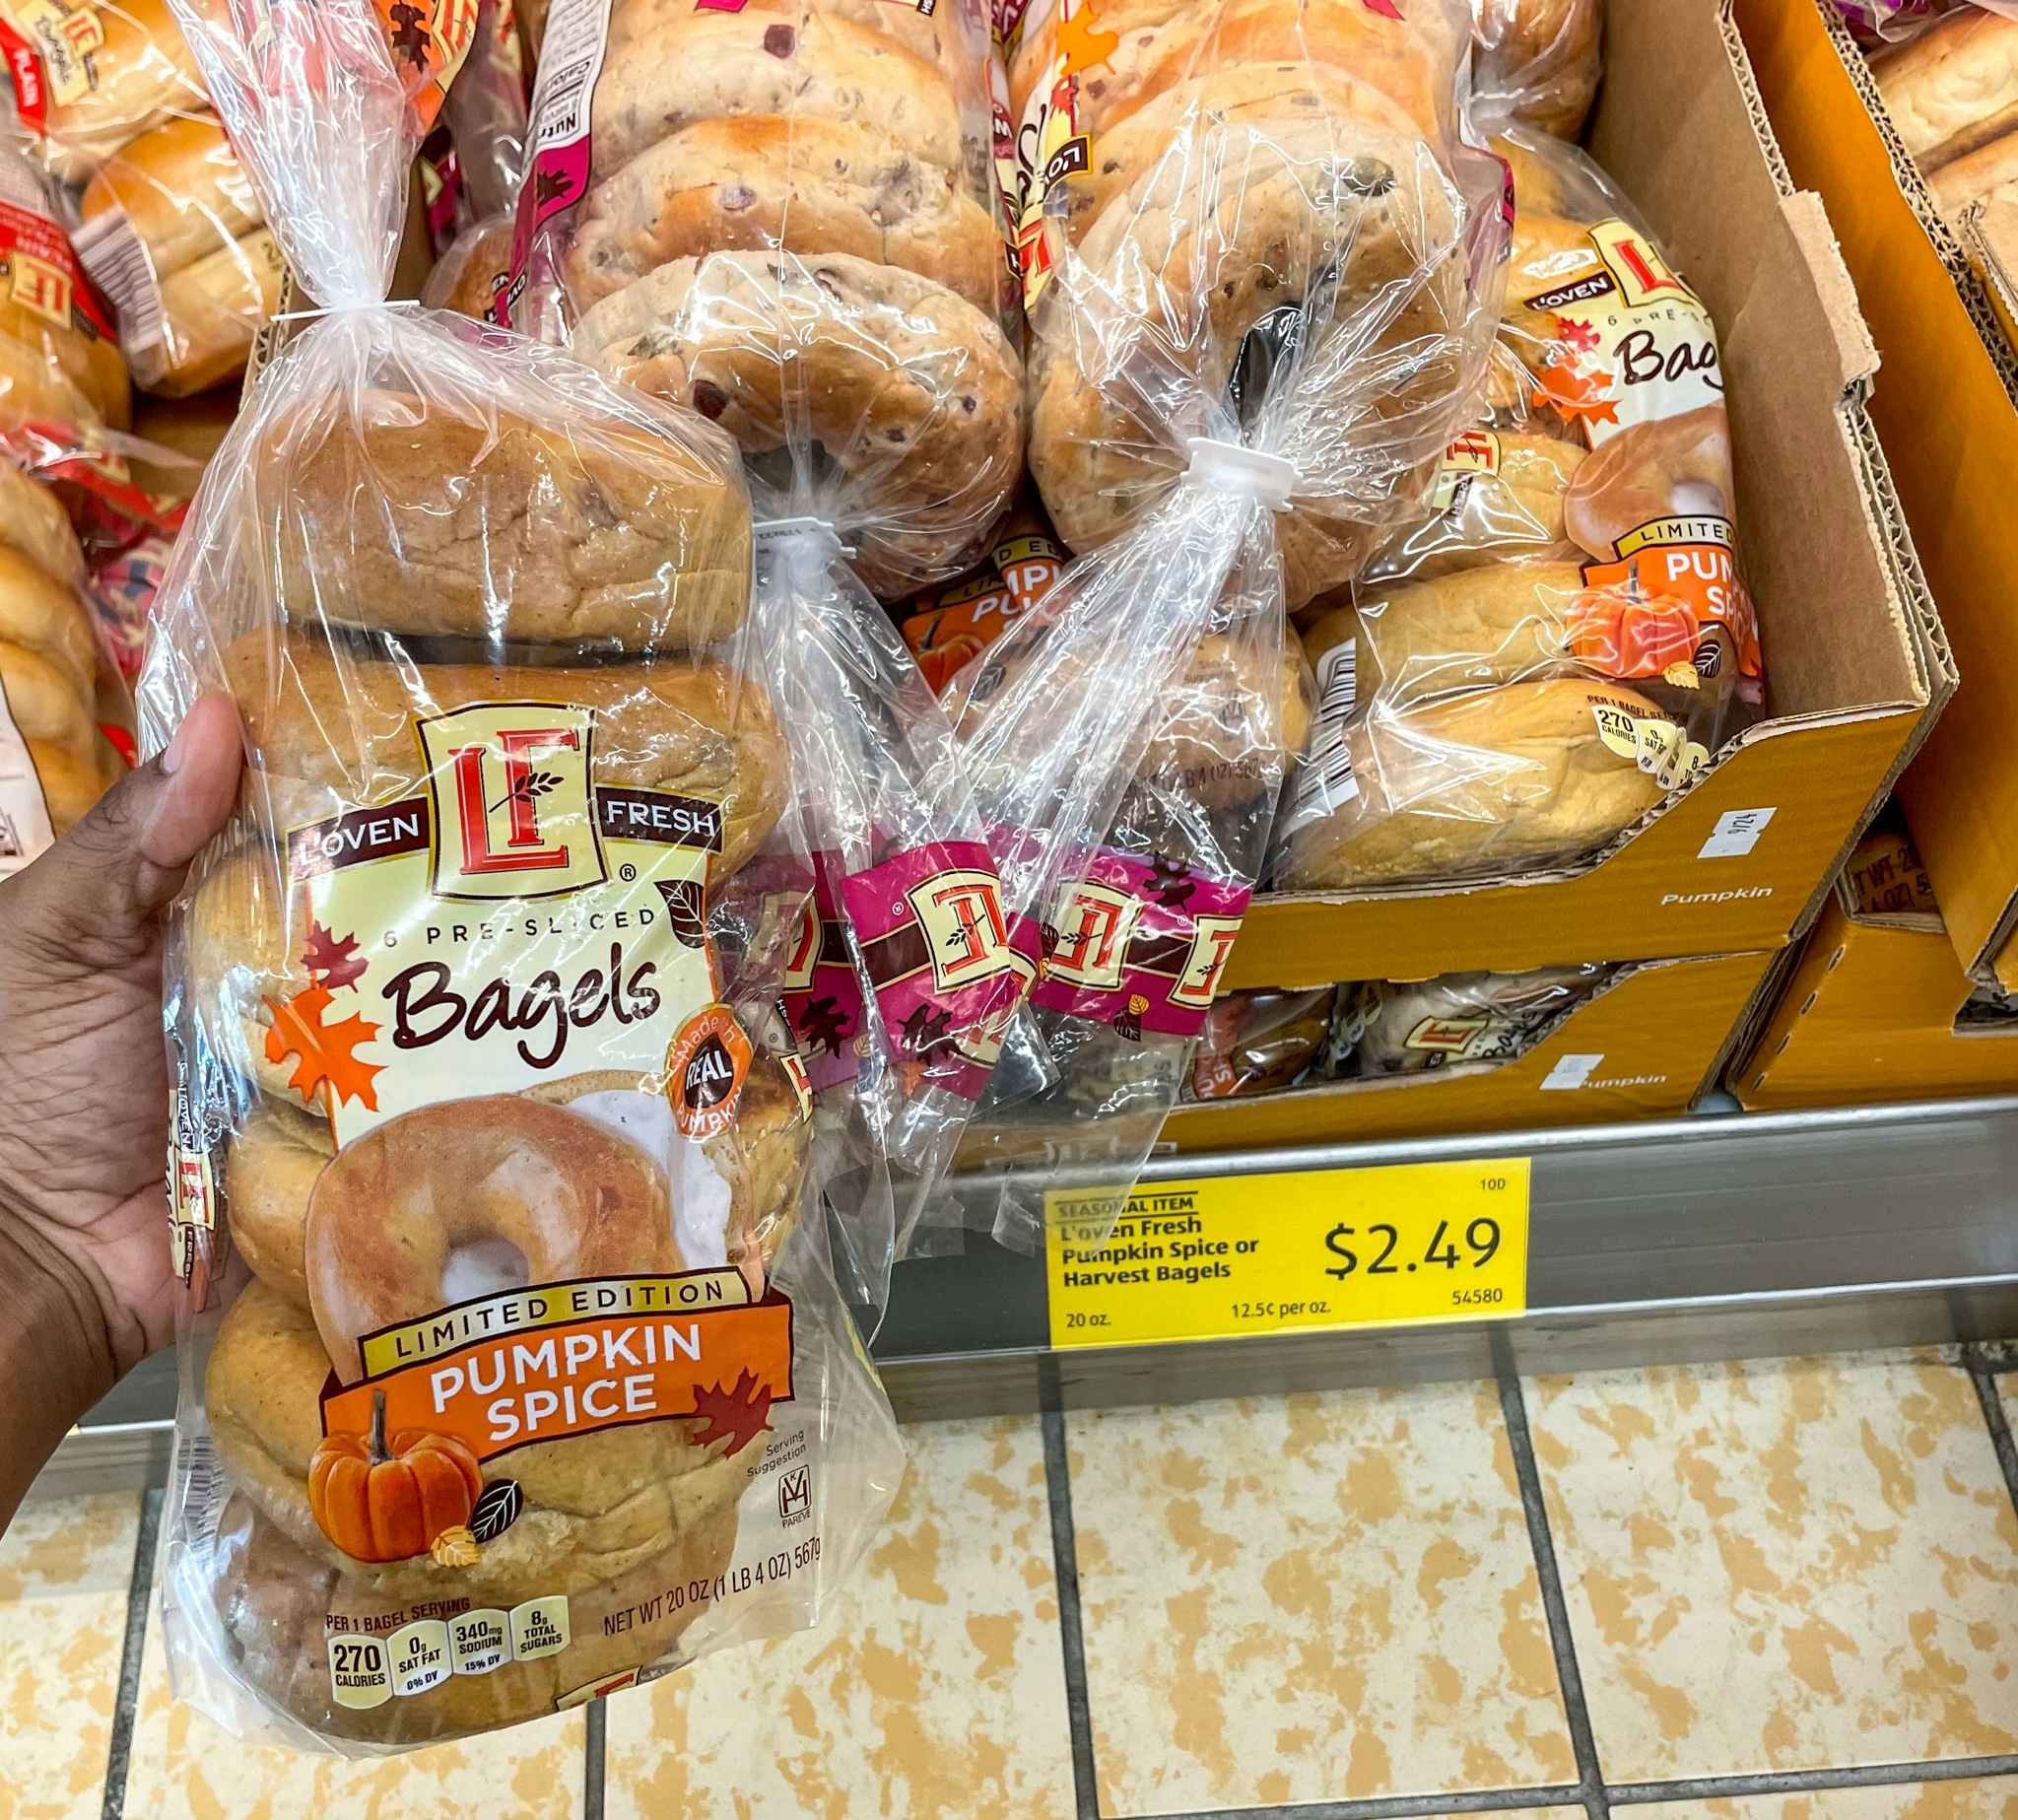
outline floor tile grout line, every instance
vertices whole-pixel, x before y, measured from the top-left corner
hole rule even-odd
[[[582,1820],[605,1820],[606,1739],[607,1699],[600,1697],[587,1702],[585,1710]]]
[[[1503,1417],[1514,1460],[1580,1780],[1579,1793],[1591,1820],[1608,1820],[1608,1795],[1582,1686],[1573,1632],[1518,1375],[1504,1361],[1498,1382]]]
[[[128,1590],[128,1598],[112,1727],[109,1741],[101,1806],[102,1820],[122,1820],[152,1594],[156,1551],[165,1493],[156,1486],[143,1492]]]
[[[1435,1794],[1417,1794],[1183,1811],[1131,1816],[1131,1820],[1445,1820],[1446,1816],[1507,1812],[1543,1806],[1581,1805],[1585,1798],[1579,1785],[1551,1785],[1542,1786]]]
[[[1076,1555],[1076,1534],[1072,1510],[1068,1452],[1063,1413],[1055,1407],[1055,1385],[1046,1382],[1045,1408],[1040,1419],[1043,1439],[1075,1798],[1077,1820],[1100,1820]]]
[[[1841,1768],[1612,1784],[1608,1792],[1615,1807],[1763,1794],[1815,1792],[1838,1788],[1908,1786],[1933,1782],[1967,1782],[2018,1774],[2018,1755],[1917,1761]]]
[[[2013,1509],[2014,1517],[2018,1517],[2018,1450],[1994,1377],[1989,1370],[1980,1347],[1973,1344],[1964,1346],[1962,1357],[1977,1394]]]

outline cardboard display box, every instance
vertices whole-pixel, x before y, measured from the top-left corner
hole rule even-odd
[[[2018,368],[1997,314],[2013,310],[2011,211],[1994,208],[1967,228],[1969,245],[1949,231],[1887,121],[1865,61],[1823,0],[1737,0],[1737,13],[1780,140],[1796,180],[1822,191],[1884,364],[1871,407],[1966,685],[1899,790],[1962,970],[2018,986],[2018,764],[2011,763],[2011,728],[2018,715],[2018,557],[2009,534],[2011,503],[2004,477],[2018,471]]]
[[[1641,208],[1720,325],[1739,491],[1739,556],[1760,611],[1774,718],[1751,729],[1699,785],[1577,871],[1514,882],[1369,894],[1298,893],[1257,897],[1228,967],[1228,987],[1313,985],[1348,976],[1414,979],[1458,970],[1512,971],[1601,957],[1664,958],[1775,950],[1807,925],[1852,844],[1953,687],[1953,674],[1865,406],[1876,359],[1819,198],[1793,188],[1768,131],[1729,11],[1694,0],[1611,0],[1607,18],[1607,72],[1590,135],[1591,152]]]
[[[2018,1012],[1964,975],[1930,892],[1896,909],[1861,889],[1853,867],[1839,880],[1821,919],[1784,969],[1781,984],[1731,1073],[1731,1089],[1748,1109],[1760,1110],[1868,1103],[2018,1090]]]
[[[1414,1074],[1330,1082],[1279,1092],[1180,1106],[1166,1119],[1161,1140],[1179,1153],[1636,1119],[1683,1112],[1720,1075],[1741,1016],[1776,958],[1769,953],[1648,962],[1623,971],[1588,1000],[1575,1008],[1523,1055],[1502,1063],[1461,1063]]]

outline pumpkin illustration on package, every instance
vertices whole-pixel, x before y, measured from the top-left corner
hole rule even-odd
[[[385,1392],[375,1393],[370,1434],[333,1433],[318,1446],[311,1461],[308,1482],[310,1508],[323,1534],[346,1554],[361,1562],[383,1563],[427,1554],[437,1537],[452,1527],[467,1524],[482,1488],[481,1470],[473,1450],[461,1438],[409,1429],[385,1438]]]
[[[1566,615],[1566,647],[1571,656],[1609,676],[1627,678],[1662,675],[1675,665],[1691,665],[1701,633],[1695,612],[1688,601],[1672,597],[1649,596],[1643,591],[1636,576],[1625,585],[1598,585],[1579,593]]]

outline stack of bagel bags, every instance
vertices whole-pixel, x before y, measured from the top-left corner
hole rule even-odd
[[[946,1162],[999,1051],[1003,1026],[1037,969],[1036,924],[1002,915],[987,840],[951,750],[951,731],[883,607],[960,573],[981,555],[1023,468],[1020,323],[993,157],[988,25],[974,0],[918,8],[880,0],[756,0],[731,12],[689,0],[562,0],[548,29],[601,48],[585,109],[572,60],[548,62],[534,100],[534,164],[519,206],[524,280],[506,286],[504,305],[519,326],[569,337],[573,353],[606,374],[716,423],[741,448],[759,526],[755,627],[801,778],[797,811],[820,875],[821,926],[853,946],[859,992],[792,994],[823,1111],[904,1171],[913,1214]],[[938,966],[921,988],[918,954],[869,971],[863,951],[900,952],[909,891],[940,872],[962,873],[987,900],[991,949],[965,987]]]
[[[1730,445],[1714,323],[1618,190],[1582,153],[1522,126],[1494,141],[1513,172],[1516,209],[1506,303],[1484,417],[1448,446],[1430,515],[1395,539],[1355,582],[1311,603],[1304,640],[1323,684],[1317,734],[1279,832],[1278,881],[1291,888],[1369,888],[1534,873],[1584,862],[1700,775],[1720,744],[1762,711],[1765,684],[1754,609],[1738,572]]]
[[[791,751],[753,645],[750,508],[734,444],[705,419],[608,383],[562,352],[429,312],[383,308],[418,127],[369,0],[276,10],[257,58],[235,16],[184,14],[213,91],[304,288],[337,307],[291,340],[228,434],[165,578],[141,696],[146,742],[157,749],[206,690],[229,691],[243,722],[248,764],[236,816],[193,870],[171,932],[166,1018],[174,1072],[173,1193],[184,1386],[162,1578],[177,1689],[214,1715],[309,1747],[368,1754],[517,1722],[630,1684],[670,1659],[802,1625],[863,1548],[902,1472],[895,1430],[836,1289],[819,1224],[803,1218],[811,1109],[776,1003],[800,903],[751,881],[761,854],[790,847]]]
[[[1048,802],[1072,791],[1087,820],[1044,907],[1049,960],[1037,993],[1060,1080],[998,1121],[997,1155],[1060,1157],[1125,1186],[1174,1099],[1261,864],[1280,781],[1305,741],[1311,685],[1283,615],[1350,579],[1426,496],[1441,447],[1475,413],[1493,327],[1504,236],[1499,169],[1460,136],[1469,17],[1461,1],[1375,9],[1358,0],[1064,1],[1023,33],[1008,78],[1018,160],[1018,247],[1030,326],[1031,467],[1053,525],[1077,557],[1039,615],[1020,623],[960,679],[967,749],[995,821],[1066,845]],[[1093,791],[1065,769],[1110,773],[1110,787]]]

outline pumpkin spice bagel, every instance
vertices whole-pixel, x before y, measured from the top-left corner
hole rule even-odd
[[[285,604],[298,617],[390,632],[538,642],[602,642],[629,649],[678,650],[710,644],[740,627],[747,612],[751,552],[748,506],[730,451],[700,424],[650,435],[637,422],[579,414],[552,427],[493,406],[463,415],[412,394],[374,390],[278,416],[243,453],[264,522],[274,525]]]

